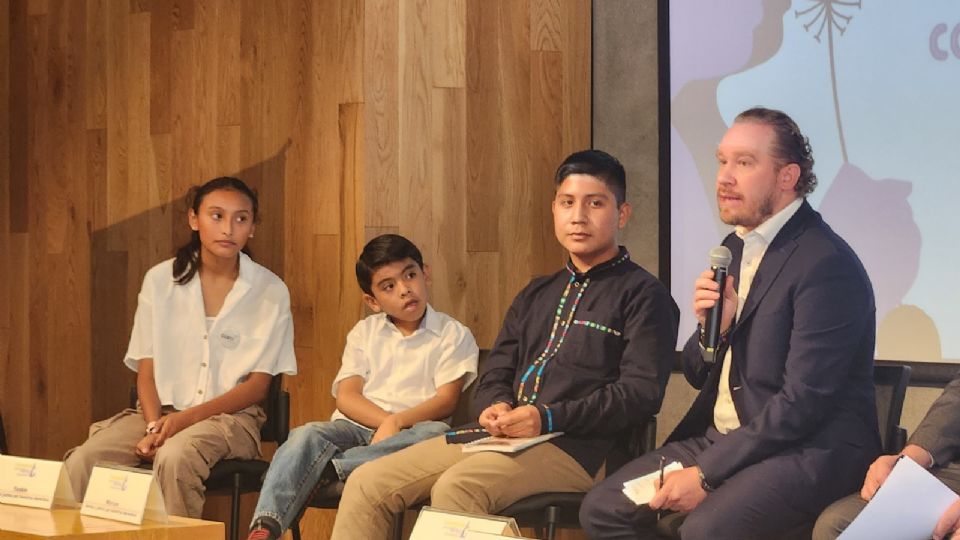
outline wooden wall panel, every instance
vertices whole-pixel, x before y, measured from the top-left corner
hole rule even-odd
[[[467,239],[466,248],[468,252],[498,252],[500,244],[500,196],[503,173],[503,161],[501,157],[501,125],[509,119],[504,111],[500,111],[500,98],[503,91],[500,72],[499,45],[501,38],[499,24],[499,6],[479,0],[468,0],[466,16],[470,23],[466,25],[466,53],[465,64],[467,103],[467,131],[468,145],[466,188],[467,202]]]
[[[9,182],[6,194],[9,199],[9,233],[24,233],[28,230],[27,222],[29,210],[28,197],[28,109],[28,90],[29,80],[26,76],[28,63],[28,52],[33,46],[29,38],[26,7],[26,2],[9,2],[9,10],[0,15],[8,18],[9,46],[4,62],[9,66],[9,99],[3,103],[9,105]]]
[[[364,63],[363,67],[365,114],[365,192],[380,194],[367,200],[365,206],[365,223],[371,227],[399,227],[399,200],[397,179],[399,175],[399,3],[394,0],[366,0],[364,15]]]
[[[10,157],[10,130],[6,129],[10,122],[10,69],[9,54],[11,41],[9,9],[7,9],[8,14],[0,17],[0,254],[8,254],[10,247],[10,203],[9,199],[11,162]],[[6,369],[9,359],[11,333],[10,312],[11,296],[10,285],[11,271],[9,258],[3,257],[0,261],[0,389],[6,388],[9,375]]]
[[[286,382],[293,395],[292,424],[326,418],[335,406],[328,390],[337,371],[346,333],[364,313],[352,266],[365,241],[384,232],[404,233],[421,247],[432,274],[431,303],[470,326],[482,347],[490,347],[511,299],[530,278],[558,269],[564,257],[553,235],[550,208],[553,169],[566,154],[589,145],[590,0],[203,0],[9,0],[0,16],[0,250],[0,406],[13,452],[54,459],[84,438],[87,424],[124,406],[134,376],[121,365],[143,274],[188,238],[184,194],[189,187],[219,175],[238,175],[259,191],[262,217],[250,246],[259,261],[285,279],[291,292],[300,375]],[[326,537],[335,514],[309,510],[302,525],[310,538]],[[212,499],[207,517],[225,518],[223,501]]]

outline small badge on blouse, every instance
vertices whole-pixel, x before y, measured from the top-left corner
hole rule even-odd
[[[227,349],[235,349],[239,345],[240,341],[240,335],[236,332],[228,329],[221,332],[220,335],[220,341],[222,346]]]

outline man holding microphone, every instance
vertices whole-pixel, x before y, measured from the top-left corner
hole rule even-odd
[[[717,200],[721,221],[736,228],[722,243],[732,254],[728,278],[717,284],[714,269],[707,270],[696,280],[693,307],[700,325],[687,342],[682,355],[684,375],[701,392],[664,446],[628,464],[591,491],[581,509],[581,523],[592,539],[656,538],[654,530],[657,509],[689,512],[680,532],[684,540],[770,538],[814,520],[825,505],[857,488],[880,448],[872,377],[875,334],[875,307],[871,284],[857,256],[805,200],[816,184],[810,146],[792,119],[780,111],[757,108],[740,113],[718,146]],[[684,467],[668,474],[649,505],[637,506],[622,493],[623,483],[657,470],[661,456]],[[716,343],[707,343],[710,332],[703,330],[709,311],[721,308]]]

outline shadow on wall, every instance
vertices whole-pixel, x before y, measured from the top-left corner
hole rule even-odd
[[[189,240],[187,221],[188,204],[183,193],[178,193],[176,199],[159,207],[153,208],[100,230],[93,231],[91,239],[91,309],[91,411],[93,420],[105,419],[128,406],[129,389],[135,382],[135,375],[121,364],[129,338],[139,290],[143,276],[150,267],[174,255],[176,248]],[[255,260],[283,278],[284,260],[284,217],[286,153],[292,143],[288,141],[277,153],[265,160],[242,170],[225,174],[239,178],[258,192],[260,215],[266,217],[257,225],[257,233],[248,246]],[[197,179],[200,185],[209,179]]]

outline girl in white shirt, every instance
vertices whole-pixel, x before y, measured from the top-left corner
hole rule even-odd
[[[222,459],[251,459],[259,456],[259,430],[266,417],[258,404],[267,396],[272,376],[279,373],[296,374],[289,292],[279,278],[245,254],[247,240],[253,236],[258,214],[257,195],[239,179],[222,176],[191,190],[188,218],[192,233],[190,242],[179,249],[175,257],[148,270],[140,292],[132,333],[124,363],[137,373],[138,410],[128,409],[111,418],[92,424],[88,440],[67,453],[65,464],[78,500],[85,491],[93,465],[100,460],[133,466],[152,460],[169,514],[200,518],[204,501],[203,481],[215,463]]]

